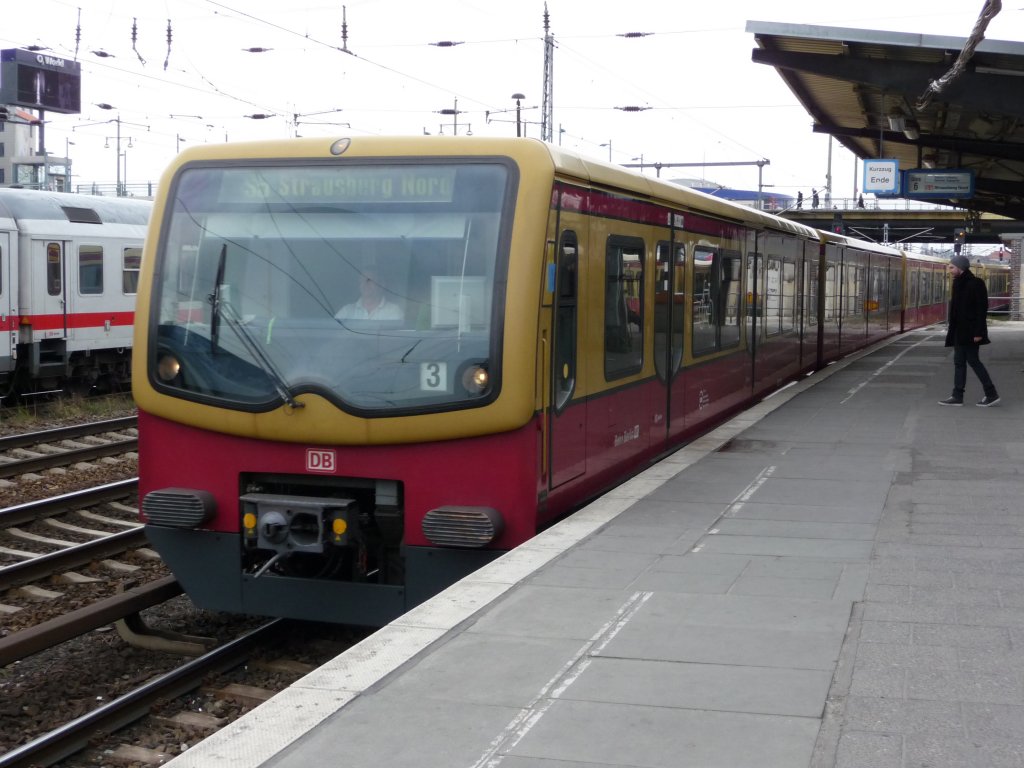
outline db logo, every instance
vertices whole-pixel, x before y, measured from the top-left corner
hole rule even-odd
[[[306,470],[312,472],[324,472],[333,473],[336,468],[336,456],[335,451],[331,450],[315,449],[307,449],[306,454]]]

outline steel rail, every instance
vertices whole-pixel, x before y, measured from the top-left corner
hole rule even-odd
[[[0,437],[0,451],[8,450],[43,443],[70,439],[109,432],[117,432],[137,426],[137,416],[131,416],[56,428],[36,432],[22,433]]]
[[[127,438],[84,448],[67,449],[60,452],[24,459],[16,459],[0,464],[0,478],[5,478],[43,470],[120,454],[138,449],[138,438]]]
[[[0,526],[9,526],[18,525],[85,507],[93,506],[120,499],[128,495],[137,494],[138,478],[131,478],[86,489],[71,492],[50,498],[26,502],[22,504],[0,509]]]
[[[140,528],[123,531],[97,540],[83,543],[57,551],[48,553],[23,561],[0,567],[0,591],[34,581],[52,574],[69,570],[103,559],[123,554],[127,550],[148,544],[144,528]]]

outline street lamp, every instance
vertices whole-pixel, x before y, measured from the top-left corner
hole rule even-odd
[[[73,191],[72,182],[72,161],[70,157],[69,147],[75,145],[75,142],[71,141],[66,136],[65,141],[65,179],[66,191],[71,192]]]
[[[517,137],[522,137],[521,108],[521,100],[525,98],[524,94],[517,92],[512,95],[512,98],[515,99],[516,107],[516,115]]]
[[[119,115],[117,117],[104,121],[77,125],[72,127],[72,131],[78,128],[115,123],[117,127],[115,138],[116,160],[116,196],[125,196],[125,188],[122,182],[121,166],[123,156],[126,165],[126,152],[122,153],[121,146],[122,137],[121,130],[122,124],[150,129],[148,125],[122,121]],[[95,106],[105,110],[114,110],[115,106],[105,103],[99,103]],[[133,147],[132,140],[129,136],[127,148]],[[105,137],[105,146],[109,149],[109,137]]]

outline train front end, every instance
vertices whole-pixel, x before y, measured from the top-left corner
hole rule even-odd
[[[544,222],[551,185],[550,157],[539,142],[372,139],[315,139],[199,147],[182,154],[162,180],[142,266],[132,388],[139,407],[141,509],[149,539],[197,605],[216,610],[380,626],[535,533],[537,524],[539,444],[535,397],[538,296],[544,252]],[[523,174],[523,164],[548,171]]]

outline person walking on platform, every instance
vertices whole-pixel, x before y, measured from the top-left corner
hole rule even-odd
[[[957,253],[951,259],[949,268],[953,276],[945,346],[954,348],[954,381],[952,395],[938,404],[949,406],[962,406],[966,382],[966,369],[969,364],[983,387],[984,397],[975,404],[981,407],[989,407],[999,402],[1000,398],[988,372],[979,357],[979,346],[990,343],[987,328],[988,297],[985,283],[971,272],[969,258]]]
[[[816,210],[819,206],[820,201],[819,194],[816,188],[812,188],[812,208]]]

